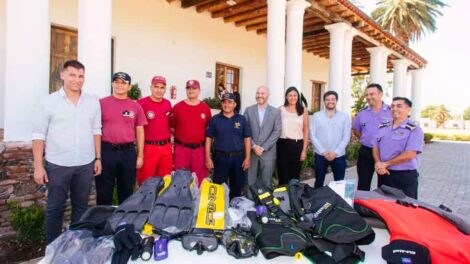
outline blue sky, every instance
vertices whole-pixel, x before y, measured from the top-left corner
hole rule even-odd
[[[442,10],[444,16],[438,17],[437,24],[437,31],[426,35],[419,41],[410,45],[412,49],[416,51],[425,58],[429,62],[423,76],[423,80],[422,107],[432,104],[444,104],[455,114],[461,114],[465,108],[470,107],[470,18],[470,1],[466,0],[441,0],[450,5]],[[360,0],[365,12],[369,14],[375,7],[376,0]]]

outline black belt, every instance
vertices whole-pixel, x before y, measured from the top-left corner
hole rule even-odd
[[[165,139],[163,140],[153,141],[149,140],[145,140],[145,144],[152,145],[165,145],[171,141],[170,139]]]
[[[196,149],[205,145],[205,142],[199,143],[200,144],[196,143],[184,143],[176,139],[175,138],[174,142],[179,145],[193,149]]]
[[[133,142],[127,143],[115,143],[105,142],[103,141],[102,143],[103,145],[111,147],[111,148],[113,151],[124,150],[130,149],[135,147],[135,144]]]
[[[277,140],[281,140],[282,142],[282,140],[287,141],[294,142],[298,143],[296,142],[303,142],[303,139],[296,139],[284,138],[280,138]]]
[[[366,146],[362,144],[361,143],[361,147],[367,150],[371,150],[374,148]]]
[[[217,156],[224,157],[235,157],[242,156],[244,153],[245,152],[241,150],[239,151],[216,151],[213,153]]]

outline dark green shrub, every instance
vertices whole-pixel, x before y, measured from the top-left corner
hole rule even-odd
[[[424,133],[424,140],[426,144],[430,143],[432,140],[434,136],[432,133]]]
[[[17,232],[17,238],[18,242],[25,244],[31,244],[44,241],[45,235],[45,213],[43,208],[39,204],[34,204],[28,207],[23,208],[16,203],[10,203],[9,206],[11,211],[10,216],[10,221],[12,228]]]
[[[209,98],[204,98],[202,101],[208,105],[211,109],[222,109],[221,107],[221,103],[219,99],[214,97],[211,98],[207,97]]]
[[[356,142],[349,144],[346,149],[346,160],[350,161],[354,161],[358,159],[359,151],[361,145],[360,142]]]
[[[128,92],[128,97],[134,100],[137,100],[141,98],[142,96],[141,90],[138,85],[139,84],[134,84]]]
[[[314,152],[312,148],[310,147],[309,147],[307,152],[307,156],[306,160],[302,163],[302,169],[307,168],[313,168],[315,167]]]

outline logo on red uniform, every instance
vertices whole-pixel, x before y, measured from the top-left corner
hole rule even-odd
[[[155,117],[155,113],[152,111],[147,111],[146,115],[148,119],[154,119]]]
[[[200,117],[201,115],[201,119],[206,119],[206,117],[205,113],[201,113]]]
[[[122,114],[123,117],[134,118],[135,116],[135,112],[134,112],[131,110],[125,110]]]

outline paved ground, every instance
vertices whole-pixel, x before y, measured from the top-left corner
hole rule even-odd
[[[458,142],[437,141],[426,145],[421,157],[421,162],[419,184],[418,198],[429,203],[437,206],[443,204],[458,213],[470,223],[470,143]],[[346,173],[346,178],[357,179],[356,167],[350,167]],[[375,175],[371,186],[376,187],[377,178]],[[332,176],[330,173],[327,177],[326,182],[333,180]]]

